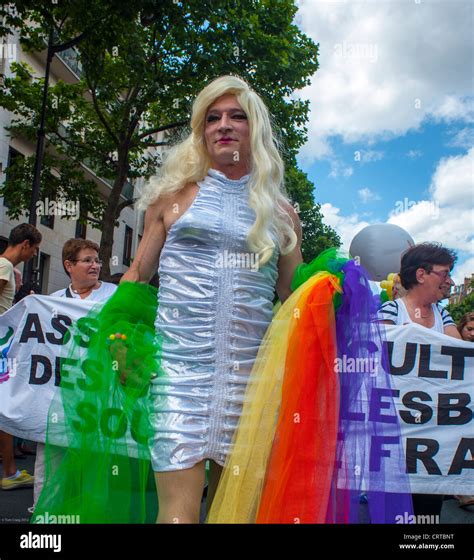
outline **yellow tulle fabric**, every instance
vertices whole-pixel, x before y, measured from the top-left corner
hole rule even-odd
[[[338,278],[326,272],[320,272],[309,279],[294,292],[279,309],[263,339],[252,371],[238,428],[234,436],[233,449],[226,462],[212,506],[207,519],[207,523],[255,523],[264,485],[266,470],[272,447],[279,414],[288,343],[294,330],[297,326],[299,317],[311,292],[318,282],[329,279],[338,291],[342,292]]]

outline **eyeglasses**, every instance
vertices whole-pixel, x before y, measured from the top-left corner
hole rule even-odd
[[[434,273],[435,274],[444,281],[449,277],[452,281],[451,272],[449,271],[436,271],[432,270],[427,274],[432,273]]]
[[[95,264],[99,265],[97,266],[101,266],[103,265],[103,261],[98,259],[98,258],[87,257],[83,259],[76,259],[71,262],[80,262],[85,264],[89,266],[94,263]]]

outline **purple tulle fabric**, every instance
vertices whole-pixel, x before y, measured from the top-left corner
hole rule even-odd
[[[381,331],[383,327],[376,320],[379,298],[372,293],[366,271],[353,260],[343,262],[338,272],[344,273],[342,301],[336,312],[336,332],[339,363],[340,395],[341,408],[340,412],[336,470],[334,474],[333,487],[327,518],[328,523],[397,523],[397,516],[412,515],[412,502],[398,416],[395,408],[390,380],[389,363]],[[367,508],[360,505],[367,502]]]

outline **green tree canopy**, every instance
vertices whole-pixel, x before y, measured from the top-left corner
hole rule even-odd
[[[296,8],[292,0],[190,0],[185,2],[132,0],[125,5],[97,0],[91,3],[81,1],[52,3],[16,2],[18,18],[0,9],[6,20],[0,34],[16,29],[24,49],[41,51],[53,30],[55,43],[66,43],[72,39],[80,39],[75,47],[82,67],[79,81],[71,84],[60,81],[50,87],[48,100],[46,156],[41,196],[54,190],[57,197],[80,200],[82,210],[102,229],[101,257],[104,262],[103,276],[109,275],[115,226],[123,208],[134,202],[121,196],[127,181],[152,175],[159,164],[159,157],[151,157],[147,149],[157,145],[156,133],[163,130],[179,131],[189,120],[192,100],[208,81],[222,74],[237,74],[246,79],[269,106],[284,148],[287,190],[294,203],[299,207],[305,231],[303,250],[305,258],[310,258],[328,246],[341,244],[333,229],[322,223],[319,206],[314,203],[313,185],[297,167],[296,154],[306,139],[309,104],[292,98],[294,91],[304,87],[317,69],[318,47],[293,24]],[[9,132],[34,140],[38,129],[42,83],[24,63],[12,64],[13,76],[5,78],[0,90],[0,104],[15,115]],[[23,167],[8,175],[0,194],[11,200],[9,212],[14,215],[27,209],[31,186],[32,158],[24,158]],[[110,190],[101,198],[81,172],[81,162],[109,182]],[[55,169],[61,180],[51,183],[51,169]]]

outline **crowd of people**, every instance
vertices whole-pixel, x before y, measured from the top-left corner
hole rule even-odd
[[[156,328],[163,334],[162,365],[167,377],[152,380],[150,394],[154,404],[152,423],[155,435],[150,443],[151,460],[160,504],[158,522],[198,522],[205,478],[205,464],[211,461],[208,500],[211,504],[239,419],[239,409],[244,399],[247,381],[264,334],[272,320],[274,291],[283,303],[291,293],[291,283],[295,269],[301,262],[301,224],[283,188],[283,167],[267,108],[259,96],[242,79],[229,75],[211,82],[198,96],[193,107],[190,136],[168,153],[160,178],[150,183],[150,188],[142,200],[147,209],[144,234],[131,267],[121,280],[148,283],[158,269],[160,279]],[[401,286],[394,299],[383,304],[378,312],[381,323],[403,325],[411,322],[455,338],[474,342],[474,313],[467,313],[457,325],[440,302],[448,297],[453,283],[451,275],[456,259],[454,252],[436,243],[420,243],[402,254],[399,274]],[[62,262],[71,283],[50,296],[104,302],[113,296],[118,286],[100,279],[99,246],[90,240],[70,239],[63,247]],[[0,312],[6,312],[12,305],[21,278],[15,279],[15,267],[36,255],[42,236],[35,227],[23,223],[12,230],[7,250],[0,257]],[[2,490],[11,490],[34,486],[35,503],[40,495],[44,478],[44,444],[37,441],[35,475],[16,469],[13,436],[0,431],[0,452],[3,464]],[[258,267],[216,266],[218,255],[250,251],[258,257]],[[416,514],[440,514],[443,495],[412,495]],[[474,502],[472,496],[461,496],[460,503],[467,506]]]

